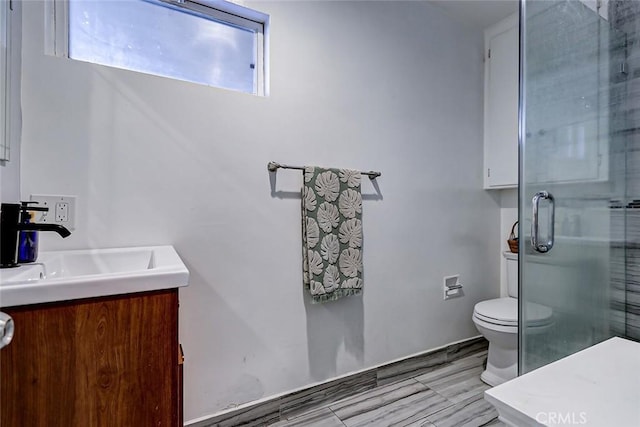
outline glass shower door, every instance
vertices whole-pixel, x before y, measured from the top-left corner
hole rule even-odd
[[[619,98],[616,94],[616,84],[624,72],[625,38],[613,28],[604,9],[596,6],[596,1],[561,0],[541,1],[523,0],[521,12],[520,188],[520,215],[519,370],[522,374],[607,339],[616,333],[616,320],[613,299],[615,292],[613,259],[625,251],[616,245],[616,229],[612,225],[612,206],[624,203],[626,195],[624,179],[624,139],[617,136]]]

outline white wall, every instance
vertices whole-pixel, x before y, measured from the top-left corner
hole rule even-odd
[[[19,155],[19,151],[13,151],[11,157],[11,161],[7,162],[0,162],[0,201],[8,203],[17,203],[20,199],[20,170]]]
[[[500,212],[500,240],[499,244],[500,262],[500,296],[508,296],[506,265],[506,260],[502,254],[505,251],[509,251],[509,247],[507,243],[512,226],[518,219],[518,189],[506,189],[499,190]]]
[[[238,404],[309,384],[479,334],[470,320],[474,303],[498,295],[498,266],[499,206],[482,188],[482,33],[458,28],[436,8],[424,2],[258,2],[255,7],[271,15],[271,96],[263,98],[43,55],[43,3],[25,1],[24,80],[23,198],[32,193],[78,194],[77,231],[67,240],[49,236],[41,242],[42,249],[174,244],[191,272],[190,286],[181,292],[181,338],[185,351],[185,420],[193,419]],[[295,171],[278,171],[274,192],[266,166],[269,160],[297,164],[312,164],[380,170],[379,192],[364,179],[365,295],[322,305],[310,305],[302,288],[299,205],[300,174]],[[462,275],[466,297],[442,301],[442,276],[458,273]]]

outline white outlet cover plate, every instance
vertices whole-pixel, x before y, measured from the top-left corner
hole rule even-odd
[[[77,196],[71,195],[30,195],[30,201],[38,201],[39,203],[34,206],[44,207],[48,207],[50,211],[44,212],[35,211],[35,223],[51,223],[61,225],[71,231],[75,230],[76,204]],[[56,204],[60,202],[67,203],[68,207],[67,217],[67,221],[56,221]]]

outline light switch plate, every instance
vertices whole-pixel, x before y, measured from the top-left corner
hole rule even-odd
[[[36,211],[35,220],[36,223],[50,223],[62,225],[71,231],[75,230],[76,204],[77,196],[59,195],[31,195],[29,200],[39,202],[36,206],[50,208],[47,212]]]

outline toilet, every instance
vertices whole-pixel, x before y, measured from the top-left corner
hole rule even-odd
[[[518,346],[518,255],[510,252],[504,252],[507,270],[508,297],[493,299],[480,302],[475,305],[472,319],[478,330],[489,342],[488,358],[485,371],[481,375],[481,380],[492,386],[501,384],[517,376]],[[527,303],[526,307],[527,317],[527,334],[543,333],[553,325],[552,310],[548,307],[533,303]]]

